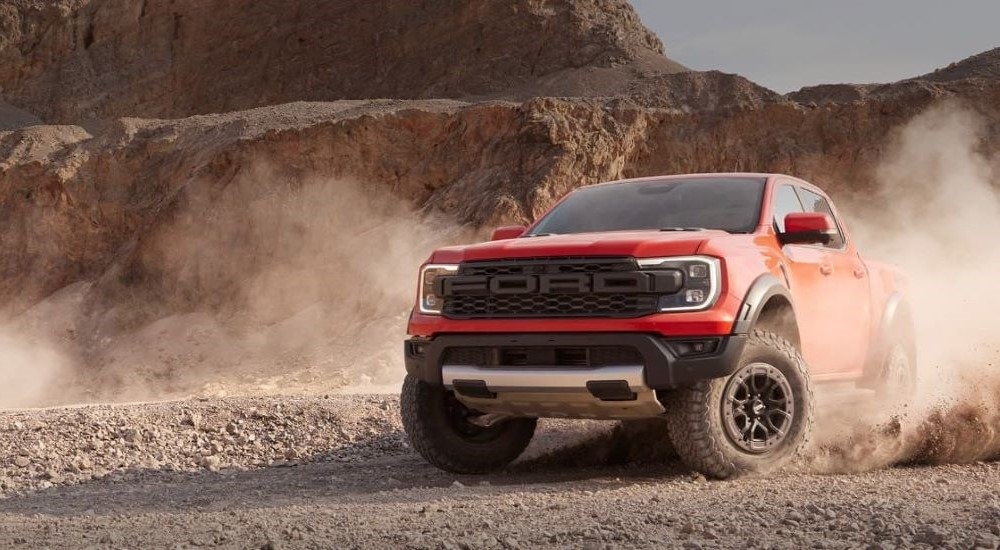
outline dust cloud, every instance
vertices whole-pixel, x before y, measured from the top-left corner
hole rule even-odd
[[[289,176],[266,164],[258,164],[220,190],[207,185],[190,192],[177,218],[154,233],[133,267],[144,273],[139,283],[151,302],[174,315],[161,316],[117,343],[114,362],[127,370],[143,364],[168,366],[152,378],[161,386],[168,377],[187,384],[193,379],[207,380],[203,391],[212,394],[325,392],[345,386],[368,388],[397,386],[404,372],[399,351],[415,290],[417,269],[435,247],[468,237],[451,223],[415,212],[407,201],[394,197],[385,186],[310,176]]]
[[[964,462],[1000,456],[1000,340],[995,321],[1000,300],[996,300],[1000,267],[1000,249],[995,242],[1000,233],[1000,197],[997,190],[997,155],[984,147],[985,126],[976,113],[955,102],[946,102],[919,114],[897,132],[875,174],[879,192],[867,205],[859,205],[851,227],[864,255],[900,265],[910,277],[909,293],[915,317],[918,354],[918,386],[915,398],[900,405],[877,403],[830,418],[819,417],[820,444],[825,446],[818,468],[835,471],[868,469],[903,462]]]
[[[472,238],[471,231],[414,210],[407,201],[395,197],[385,186],[312,175],[290,175],[260,162],[227,182],[192,182],[160,222],[124,251],[120,260],[95,282],[72,285],[42,302],[16,322],[22,329],[0,333],[0,344],[17,343],[4,353],[1,375],[18,395],[0,395],[1,407],[104,401],[139,401],[201,396],[280,394],[324,394],[345,388],[368,391],[389,388],[396,391],[404,373],[399,347],[415,291],[418,265],[438,246]]]
[[[6,323],[0,326],[0,401],[1,408],[15,408],[32,406],[44,399],[52,387],[56,386],[61,378],[68,373],[71,365],[68,359],[58,349],[37,335],[26,333]]]

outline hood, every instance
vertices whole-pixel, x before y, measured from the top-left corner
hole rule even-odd
[[[518,238],[486,242],[472,245],[443,248],[436,251],[431,260],[436,263],[456,263],[479,260],[571,256],[623,256],[646,257],[695,255],[704,242],[710,239],[729,235],[724,231],[707,230],[694,232],[630,231],[595,233],[587,233]]]

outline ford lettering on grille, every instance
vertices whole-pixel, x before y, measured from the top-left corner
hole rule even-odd
[[[456,275],[440,276],[434,281],[435,294],[444,298],[443,315],[454,318],[566,317],[579,316],[633,317],[655,312],[659,296],[678,292],[683,287],[683,272],[676,270],[639,271],[632,259],[582,259],[578,261],[517,261],[463,264]]]
[[[435,281],[435,289],[439,296],[447,297],[451,296],[485,294],[522,294],[538,292],[544,294],[620,293],[653,292],[656,283],[663,279],[659,286],[663,287],[663,292],[676,291],[674,281],[677,277],[673,272],[665,273],[666,277],[656,277],[662,274],[640,273],[625,273],[570,274],[560,275],[500,275],[491,277],[485,276],[444,276]]]

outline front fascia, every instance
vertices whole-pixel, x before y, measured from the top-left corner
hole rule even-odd
[[[443,316],[422,314],[416,311],[411,315],[408,331],[411,336],[432,337],[439,334],[472,333],[493,333],[558,332],[562,333],[583,332],[626,332],[656,334],[667,336],[711,336],[731,334],[749,288],[761,274],[771,273],[781,277],[774,236],[759,233],[750,235],[722,235],[702,240],[695,249],[673,250],[671,255],[703,255],[721,259],[721,294],[714,306],[705,311],[657,313],[633,318],[611,318],[603,317],[583,318],[451,319]],[[463,258],[461,247],[436,253],[431,259],[437,263],[459,263]],[[635,254],[635,258],[654,257],[658,254]]]
[[[710,310],[695,312],[660,313],[634,318],[542,318],[520,319],[449,319],[442,316],[413,313],[410,319],[408,334],[415,336],[432,336],[446,333],[583,332],[636,332],[658,334],[666,336],[705,336],[730,334],[743,297],[736,297],[724,289],[716,305]]]

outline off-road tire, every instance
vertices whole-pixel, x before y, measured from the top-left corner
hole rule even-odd
[[[917,382],[916,358],[914,353],[912,344],[907,340],[898,337],[893,339],[887,348],[881,362],[875,387],[877,397],[880,403],[887,404],[891,406],[900,406],[910,401],[916,392]]]
[[[431,464],[445,471],[462,474],[481,474],[501,469],[517,458],[526,448],[533,436],[537,422],[536,418],[513,418],[491,427],[478,430],[475,437],[462,433],[455,425],[455,420],[449,416],[449,407],[461,406],[451,392],[442,387],[429,384],[415,377],[406,375],[401,394],[401,412],[404,428],[414,449]]]
[[[808,443],[814,419],[814,405],[813,392],[807,366],[800,353],[787,339],[768,331],[757,329],[751,333],[740,359],[740,368],[757,363],[773,366],[785,377],[794,399],[795,409],[783,439],[764,452],[752,453],[740,448],[727,433],[724,424],[724,392],[731,377],[701,381],[691,386],[673,391],[666,397],[667,417],[670,438],[677,453],[684,463],[707,476],[723,479],[753,474],[763,474],[777,470],[798,459]]]

